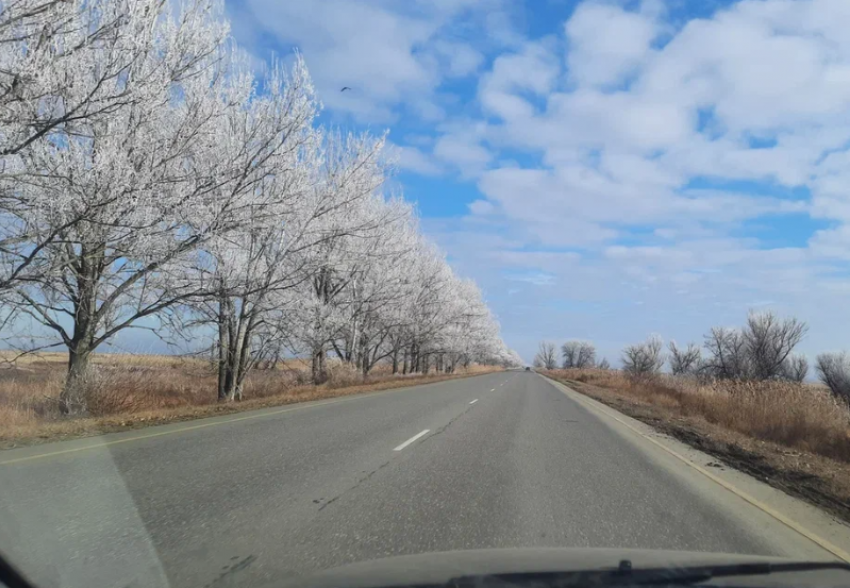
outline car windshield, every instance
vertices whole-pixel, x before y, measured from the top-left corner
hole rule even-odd
[[[144,586],[177,588],[270,585],[311,581],[365,586],[475,583],[482,577],[561,582],[728,582],[850,585],[843,568],[809,565],[850,561],[850,262],[850,0],[0,0],[0,583],[13,588]],[[780,575],[778,564],[803,565]]]

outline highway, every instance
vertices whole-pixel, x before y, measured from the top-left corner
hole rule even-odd
[[[234,415],[0,453],[0,548],[41,586],[171,586],[180,588],[270,584],[301,574],[341,564],[401,554],[494,547],[615,547],[727,552],[823,559],[831,556],[811,541],[681,462],[581,398],[532,372],[508,371],[391,391]]]

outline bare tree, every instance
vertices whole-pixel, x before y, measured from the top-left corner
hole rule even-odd
[[[601,360],[596,367],[601,370],[607,370],[611,369],[610,363],[609,362],[606,357],[601,359]]]
[[[803,355],[791,354],[782,365],[779,377],[791,381],[800,383],[804,382],[809,370],[809,364],[807,358]]]
[[[596,350],[592,343],[574,340],[563,344],[561,348],[564,369],[576,368],[577,369],[593,367],[596,357]]]
[[[792,317],[780,320],[771,310],[763,312],[750,312],[746,325],[742,333],[752,369],[752,374],[755,379],[764,380],[782,377],[785,363],[798,343],[802,340],[807,331],[807,324]]]
[[[550,342],[541,342],[538,348],[538,352],[535,358],[535,364],[540,363],[538,364],[547,370],[553,370],[557,368],[557,357],[555,344]]]
[[[623,370],[634,376],[654,375],[660,372],[665,362],[665,358],[662,352],[663,348],[663,340],[657,335],[651,335],[645,342],[628,346],[623,351],[622,364],[623,362]]]
[[[668,345],[669,351],[669,362],[671,373],[675,375],[683,375],[694,374],[699,370],[701,363],[701,352],[699,346],[694,343],[688,343],[687,347],[683,349],[678,346],[675,341],[671,341]]]
[[[850,404],[850,356],[845,352],[838,353],[824,353],[817,356],[816,364],[816,368],[820,381],[827,386],[834,397]]]
[[[721,327],[714,327],[705,337],[704,347],[708,353],[708,357],[704,361],[701,367],[701,373],[707,376],[723,379],[745,379],[749,377],[751,370],[746,341],[741,332],[736,329]]]

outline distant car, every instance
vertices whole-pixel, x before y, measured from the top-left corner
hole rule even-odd
[[[525,371],[530,371],[530,367],[528,366],[526,366],[525,369]]]

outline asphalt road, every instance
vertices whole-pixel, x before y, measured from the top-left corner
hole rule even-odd
[[[606,419],[532,372],[504,372],[388,392],[154,428],[132,433],[0,453],[0,549],[42,586],[172,586],[181,588],[257,585],[341,564],[400,554],[491,547],[624,547],[817,557],[816,547],[726,491],[636,442]]]

